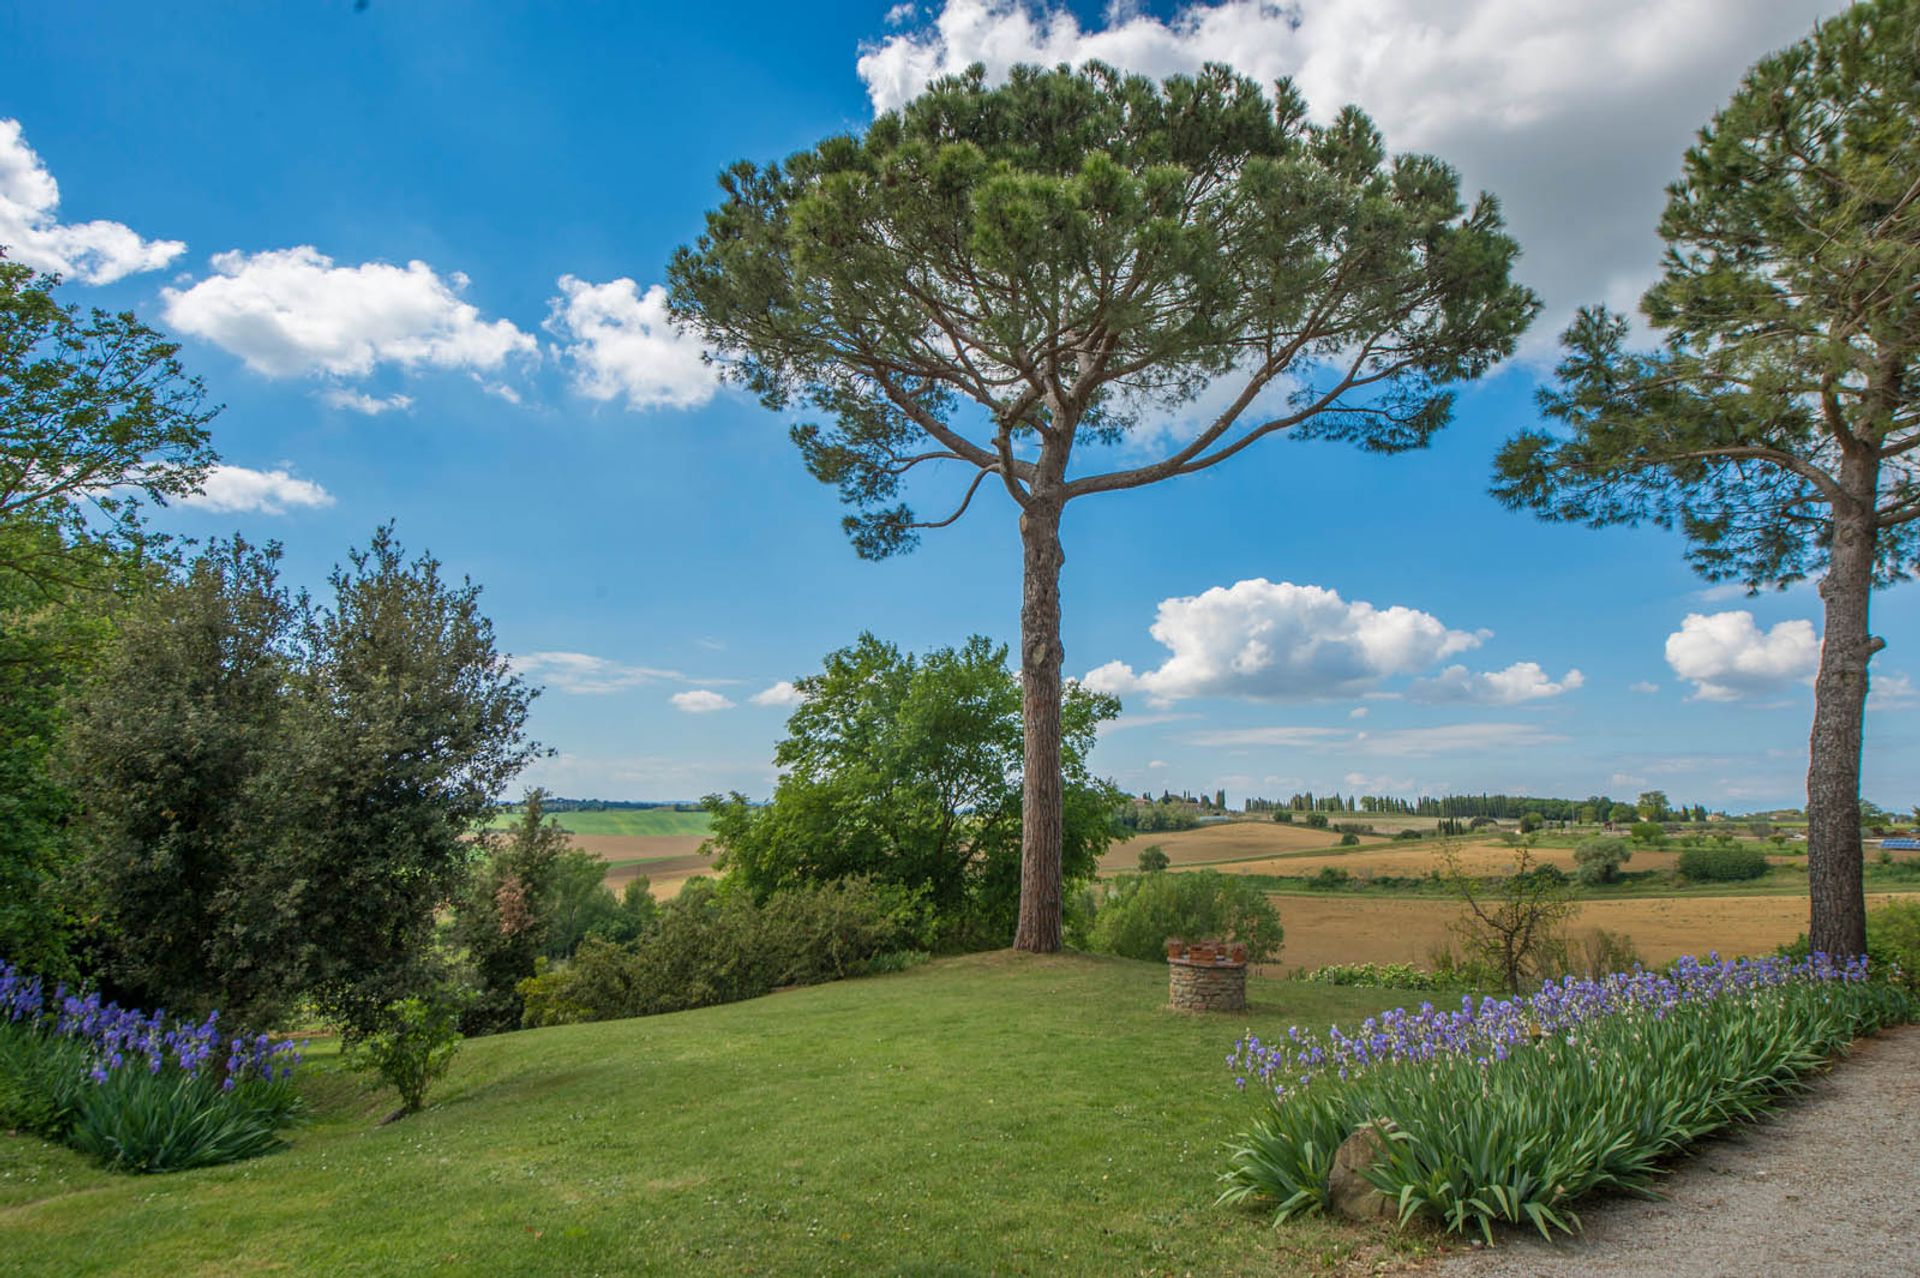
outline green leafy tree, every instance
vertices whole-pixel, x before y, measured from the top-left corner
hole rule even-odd
[[[219,543],[129,613],[120,641],[73,707],[67,764],[81,801],[87,887],[108,934],[110,976],[146,1004],[185,1010],[215,1006],[260,1021],[304,995],[354,1033],[375,1027],[389,1004],[435,985],[434,919],[466,883],[474,851],[466,837],[492,813],[492,799],[539,749],[523,737],[529,691],[495,649],[473,585],[449,586],[430,557],[408,561],[388,528],[331,577],[332,600],[319,608],[280,587],[276,548]]]
[[[178,347],[130,314],[63,306],[54,295],[59,281],[0,255],[0,526],[31,517],[57,530],[55,538],[0,538],[0,570],[48,585],[83,581],[87,557],[74,548],[101,541],[124,547],[141,543],[140,507],[195,492],[216,459],[206,428],[219,409],[205,407],[204,387],[175,358]]]
[[[1161,846],[1156,844],[1143,848],[1138,857],[1137,865],[1140,873],[1155,873],[1167,870],[1170,864],[1170,858]]]
[[[1641,793],[1636,800],[1635,809],[1643,822],[1663,822],[1669,815],[1671,810],[1669,798],[1664,791],[1655,790]]]
[[[1867,0],[1822,23],[1807,40],[1760,62],[1688,152],[1659,227],[1667,246],[1663,277],[1642,299],[1642,312],[1664,339],[1657,351],[1631,350],[1626,319],[1595,309],[1582,312],[1565,336],[1558,381],[1541,399],[1558,430],[1523,432],[1500,453],[1495,491],[1509,505],[1595,525],[1649,521],[1685,532],[1690,560],[1707,578],[1740,580],[1756,591],[1818,574],[1826,615],[1807,774],[1812,945],[1838,955],[1863,952],[1865,933],[1858,795],[1869,659],[1885,645],[1869,628],[1871,592],[1911,574],[1920,548],[1920,307],[1914,302],[1920,278],[1920,129],[1920,6],[1909,0]]]
[[[1576,847],[1574,857],[1577,867],[1576,876],[1581,883],[1589,885],[1607,884],[1620,881],[1620,866],[1632,859],[1632,849],[1624,839],[1597,837],[1582,840]]]
[[[728,372],[778,412],[804,406],[832,420],[792,432],[808,469],[856,509],[844,522],[858,554],[876,558],[909,549],[920,531],[957,521],[983,486],[1004,493],[1019,513],[1023,562],[1020,650],[1025,729],[1021,901],[1015,946],[1041,952],[1060,948],[1065,854],[1060,599],[1062,513],[1072,500],[1198,473],[1274,436],[1344,440],[1378,453],[1420,448],[1452,415],[1451,383],[1476,377],[1511,350],[1537,304],[1508,278],[1516,251],[1489,196],[1463,207],[1454,171],[1430,156],[1389,157],[1373,124],[1354,107],[1319,127],[1286,81],[1268,98],[1256,83],[1219,66],[1159,83],[1093,63],[1079,70],[1015,68],[1004,87],[989,87],[982,68],[934,82],[921,97],[854,136],[836,136],[779,164],[738,163],[721,176],[724,197],[695,246],[678,251],[669,269],[673,312],[709,342]],[[1133,464],[1109,450],[1136,426],[1175,420],[1224,384],[1223,404],[1161,457]],[[922,465],[965,476],[956,509],[938,520],[920,519],[902,489]]]
[[[916,658],[866,633],[853,645],[829,654],[820,673],[795,681],[803,699],[791,716],[774,760],[784,771],[769,803],[757,808],[738,795],[708,798],[720,866],[761,900],[784,888],[862,875],[923,891],[950,944],[1004,944],[1019,899],[1022,754],[1021,689],[1006,665],[1008,650],[981,637]],[[1127,797],[1089,773],[1085,763],[1099,724],[1118,715],[1118,701],[1075,686],[1062,702],[1066,872],[1069,883],[1084,882],[1117,832],[1114,813]]]
[[[289,700],[297,655],[293,635],[303,603],[280,584],[278,546],[255,547],[239,538],[210,546],[178,577],[131,604],[119,620],[119,640],[71,705],[63,762],[80,810],[80,836],[87,905],[100,916],[106,973],[141,1004],[201,1015],[215,1006],[247,1022],[269,1021],[291,996],[275,954],[261,950],[246,924],[234,916],[234,892],[260,848],[275,842],[286,815],[276,804],[273,774],[286,760]]]
[[[480,839],[483,857],[455,899],[447,939],[465,954],[478,989],[461,1013],[461,1030],[469,1035],[519,1028],[523,1011],[517,985],[535,974],[536,960],[546,952],[555,917],[557,879],[561,858],[572,848],[568,832],[544,813],[545,792],[536,788],[525,795],[517,823],[506,833],[485,832]]]
[[[443,580],[439,562],[426,554],[409,559],[388,525],[329,575],[331,601],[304,616],[300,642],[305,655],[289,745],[293,765],[279,772],[288,784],[276,796],[290,810],[286,833],[265,858],[248,907],[258,934],[327,1013],[351,1027],[370,1023],[390,1001],[416,993],[428,979],[435,915],[460,891],[474,855],[466,837],[490,818],[496,797],[542,750],[524,731],[534,691],[513,671],[480,607],[477,584]]]

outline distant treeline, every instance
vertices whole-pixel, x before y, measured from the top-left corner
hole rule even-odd
[[[553,797],[543,800],[543,809],[546,813],[668,809],[676,811],[697,811],[702,809],[698,802],[684,801],[633,801]],[[502,809],[517,810],[516,804],[501,804]]]
[[[1409,799],[1380,795],[1322,795],[1296,793],[1284,801],[1249,797],[1244,810],[1253,813],[1286,809],[1294,811],[1345,812],[1449,818],[1484,817],[1515,821],[1531,813],[1549,821],[1583,822],[1630,821],[1641,819],[1705,821],[1707,812],[1703,805],[1672,807],[1661,792],[1649,792],[1634,800],[1618,800],[1598,795],[1582,799],[1490,794],[1431,796]]]

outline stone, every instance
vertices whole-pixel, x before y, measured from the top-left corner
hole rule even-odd
[[[1334,1214],[1360,1221],[1384,1219],[1397,1221],[1399,1215],[1397,1202],[1378,1191],[1362,1174],[1379,1161],[1384,1151],[1391,1124],[1383,1118],[1362,1126],[1344,1141],[1335,1153],[1329,1178],[1329,1210]]]

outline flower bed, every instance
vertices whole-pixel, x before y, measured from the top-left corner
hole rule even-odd
[[[169,1171],[236,1161],[280,1147],[280,1131],[293,1120],[299,1103],[290,1078],[299,1056],[291,1044],[274,1042],[267,1036],[223,1037],[215,1011],[200,1023],[170,1021],[162,1010],[146,1013],[102,1001],[97,993],[76,995],[57,985],[49,996],[41,980],[0,961],[0,1126],[27,1131],[73,1147],[113,1169],[141,1172]]]
[[[1494,1221],[1533,1225],[1544,1235],[1579,1227],[1567,1204],[1597,1189],[1647,1194],[1657,1165],[1712,1131],[1762,1112],[1860,1035],[1914,1017],[1915,1001],[1896,985],[1869,979],[1865,959],[1839,965],[1818,954],[1807,960],[1679,960],[1670,970],[1552,983],[1525,999],[1463,998],[1458,1010],[1392,1010],[1346,1034],[1335,1026],[1321,1035],[1293,1029],[1277,1044],[1248,1035],[1227,1059],[1239,1085],[1263,1090],[1271,1101],[1232,1150],[1222,1202],[1269,1201],[1280,1219],[1325,1207],[1334,1153],[1348,1136],[1371,1121],[1386,1120],[1388,1139],[1365,1178],[1396,1207],[1402,1223],[1425,1213],[1454,1233],[1477,1229],[1489,1238]]]

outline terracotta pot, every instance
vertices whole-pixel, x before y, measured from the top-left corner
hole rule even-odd
[[[1166,954],[1169,960],[1181,958],[1186,950],[1186,945],[1184,941],[1178,938],[1168,938],[1165,943]]]
[[[1236,943],[1231,947],[1230,954],[1231,961],[1238,964],[1244,964],[1247,960],[1247,950],[1245,945]]]

